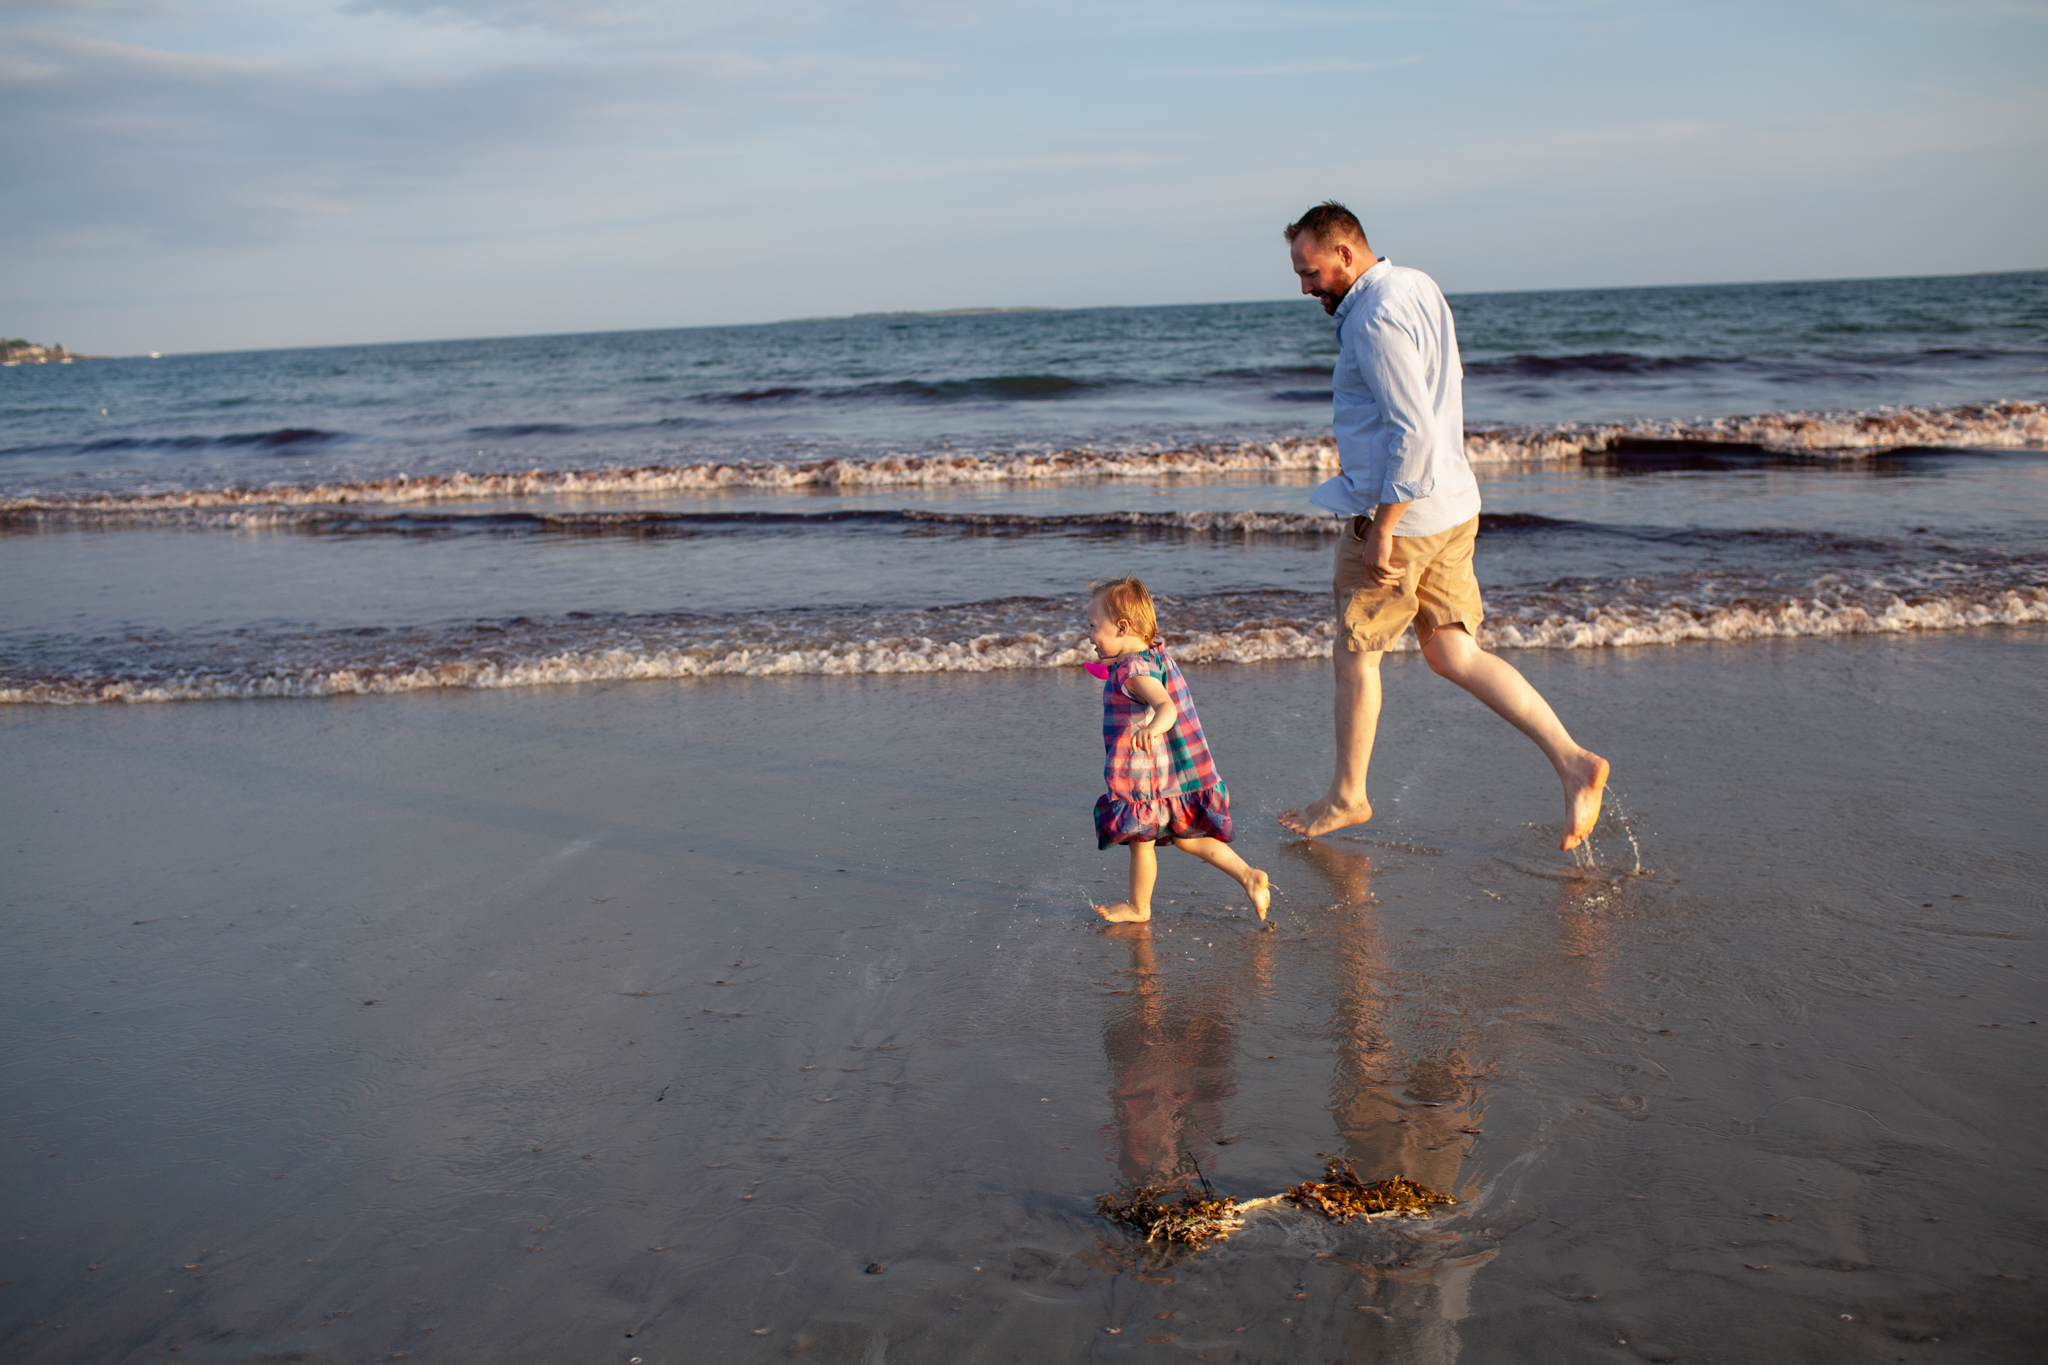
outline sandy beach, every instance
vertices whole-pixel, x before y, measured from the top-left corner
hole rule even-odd
[[[284,702],[6,709],[6,1171],[0,1345],[10,1360],[633,1360],[1880,1360],[2026,1359],[2045,1331],[2042,999],[2043,629],[1516,654],[1515,661],[1616,769],[1615,800],[1586,860],[1555,853],[1555,787],[1536,755],[1409,655],[1387,661],[1389,701],[1411,725],[1382,731],[1372,826],[1312,845],[1285,840],[1271,817],[1324,780],[1326,663],[1189,669],[1239,819],[1239,849],[1281,888],[1269,933],[1213,871],[1169,853],[1151,929],[1104,932],[1085,907],[1123,877],[1088,829],[1099,778],[1095,686],[1076,670],[920,677],[745,678]],[[1461,1204],[1434,1221],[1343,1227],[1282,1208],[1200,1255],[1149,1254],[1093,1215],[1095,1195],[1198,1164],[1219,1189],[1248,1200],[1320,1174],[1325,1151],[1455,1192]]]

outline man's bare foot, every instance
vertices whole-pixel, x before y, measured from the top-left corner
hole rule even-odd
[[[1248,876],[1244,884],[1261,921],[1267,920],[1272,889],[1268,875],[1263,871],[1256,869],[1248,869]]]
[[[1361,801],[1353,805],[1341,806],[1326,797],[1305,808],[1280,811],[1277,819],[1285,828],[1304,837],[1313,838],[1347,826],[1369,821],[1373,810],[1368,802]]]
[[[1568,826],[1560,844],[1561,850],[1572,850],[1588,838],[1597,822],[1602,808],[1603,792],[1610,770],[1609,761],[1587,752],[1565,780]]]
[[[1127,901],[1110,905],[1093,905],[1094,912],[1105,921],[1113,924],[1149,922],[1150,917],[1149,909],[1139,909]]]

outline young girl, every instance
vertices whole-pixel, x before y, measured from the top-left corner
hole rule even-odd
[[[1105,921],[1147,922],[1156,874],[1155,844],[1170,843],[1220,869],[1245,888],[1261,920],[1267,917],[1271,887],[1266,873],[1250,867],[1227,845],[1232,836],[1227,790],[1217,774],[1184,678],[1158,641],[1154,601],[1140,581],[1129,576],[1094,586],[1089,608],[1090,638],[1103,664],[1088,664],[1088,671],[1105,679],[1103,695],[1107,793],[1096,803],[1095,820],[1100,848],[1127,843],[1131,854],[1130,899],[1094,909]]]

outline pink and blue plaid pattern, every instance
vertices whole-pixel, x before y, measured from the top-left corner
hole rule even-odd
[[[1096,823],[1099,845],[1181,837],[1213,837],[1227,842],[1231,837],[1227,790],[1218,775],[1185,680],[1163,647],[1155,646],[1140,653],[1124,656],[1110,663],[1103,691],[1106,794],[1097,802]],[[1174,727],[1154,742],[1149,752],[1136,749],[1131,738],[1150,708],[1124,691],[1128,683],[1140,674],[1160,680],[1179,713]]]

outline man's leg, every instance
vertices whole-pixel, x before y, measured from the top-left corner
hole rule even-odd
[[[1380,651],[1360,652],[1349,648],[1341,633],[1334,643],[1336,757],[1334,776],[1325,797],[1304,808],[1280,811],[1278,819],[1284,827],[1305,837],[1314,837],[1371,819],[1372,811],[1367,796],[1367,776],[1381,704]]]
[[[1421,651],[1434,672],[1460,685],[1537,744],[1554,767],[1563,785],[1566,805],[1566,825],[1560,848],[1570,850],[1585,840],[1598,820],[1609,762],[1576,744],[1545,700],[1510,663],[1481,649],[1461,624],[1435,629]]]

